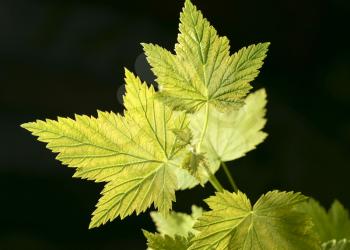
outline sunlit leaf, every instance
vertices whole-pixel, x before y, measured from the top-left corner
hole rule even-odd
[[[220,37],[217,32],[203,16],[201,12],[188,0],[187,0],[180,16],[180,24],[179,29],[178,42],[175,46],[175,55],[157,45],[149,44],[143,44],[145,53],[159,84],[161,99],[173,108],[192,112],[200,109],[207,104],[214,106],[220,109],[234,109],[243,105],[245,97],[251,88],[250,82],[257,76],[262,65],[268,49],[269,43],[262,43],[245,47],[234,54],[230,56],[230,48],[228,39],[225,37]]]
[[[175,190],[193,185],[194,179],[184,170],[178,167],[185,155],[184,148],[177,145],[178,137],[171,131],[184,129],[188,123],[185,114],[174,112],[154,98],[155,92],[152,86],[148,87],[130,72],[126,70],[126,95],[124,99],[127,110],[123,116],[108,112],[98,112],[98,118],[76,115],[75,119],[65,118],[59,118],[55,120],[38,121],[24,124],[22,126],[33,133],[41,141],[47,143],[47,147],[58,154],[57,159],[66,165],[76,168],[74,176],[100,182],[108,182],[102,192],[102,196],[98,203],[91,222],[90,227],[95,227],[105,223],[117,217],[123,218],[131,214],[135,211],[137,214],[146,210],[153,203],[162,213],[166,213],[171,209],[172,203],[175,199]]]
[[[261,196],[259,200],[252,206],[250,200],[242,192],[234,193],[223,191],[205,200],[211,209],[211,211],[203,213],[195,227],[200,233],[195,236],[189,249],[192,250],[227,250],[242,250],[293,249],[297,250],[304,249],[320,249],[320,245],[312,231],[312,224],[311,219],[304,214],[295,210],[295,206],[300,203],[305,201],[307,198],[299,193],[287,192],[273,191]]]

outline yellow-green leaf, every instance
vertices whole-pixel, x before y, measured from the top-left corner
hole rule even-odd
[[[93,215],[90,227],[95,227],[105,223],[117,217],[123,218],[131,214],[135,211],[137,214],[144,211],[153,204],[161,213],[166,213],[171,209],[172,203],[175,199],[175,190],[186,188],[196,181],[184,170],[179,168],[185,154],[183,147],[179,147],[177,136],[171,131],[175,129],[181,130],[187,126],[188,122],[185,114],[175,112],[171,110],[162,103],[154,98],[155,92],[152,86],[148,87],[130,72],[126,70],[126,88],[125,105],[127,109],[124,116],[106,112],[98,112],[98,118],[76,115],[75,119],[65,118],[59,118],[55,120],[38,121],[24,124],[22,126],[33,133],[41,141],[47,143],[47,147],[58,154],[57,159],[67,166],[77,168],[74,176],[100,182],[108,182],[102,192],[102,196]],[[183,177],[187,178],[184,182]]]
[[[257,76],[262,65],[268,49],[269,43],[262,43],[245,47],[234,54],[230,56],[230,51],[229,40],[225,37],[220,37],[217,32],[203,16],[201,12],[188,0],[187,0],[180,16],[180,24],[179,29],[178,42],[175,46],[175,55],[157,45],[149,44],[143,44],[145,53],[155,75],[160,88],[160,96],[162,100],[173,108],[192,112],[198,110],[208,103],[221,109],[234,109],[243,105],[244,98],[251,88],[250,82]]]
[[[314,228],[322,242],[326,242],[332,240],[340,240],[344,238],[350,239],[350,220],[349,213],[343,206],[339,201],[335,200],[332,204],[328,212],[314,199],[310,199],[307,203],[300,204],[300,211],[304,211],[312,217]]]
[[[192,229],[196,221],[202,214],[202,208],[196,206],[192,206],[192,214],[190,215],[184,213],[171,211],[169,215],[165,216],[158,212],[151,212],[151,216],[155,224],[156,224],[157,230],[161,235],[167,235],[173,237],[176,235],[187,237],[190,233],[194,235],[199,231]]]
[[[149,232],[145,230],[143,230],[144,235],[147,239],[147,242],[148,250],[187,250],[190,244],[190,239],[194,236],[191,234],[187,237],[176,235],[173,237],[171,237],[167,235],[163,235],[156,233],[154,234]]]
[[[265,132],[261,131],[266,123],[265,115],[266,111],[266,93],[263,88],[247,96],[245,100],[245,105],[238,110],[233,110],[229,112],[221,112],[213,108],[209,108],[209,115],[205,110],[201,110],[195,113],[190,115],[190,126],[193,136],[192,144],[198,144],[201,137],[202,129],[204,123],[208,118],[208,123],[204,138],[201,144],[201,151],[208,160],[210,169],[214,174],[219,167],[221,161],[231,161],[244,156],[248,152],[256,148],[257,145],[264,141],[267,135]],[[192,171],[199,171],[202,178],[207,178],[203,169],[197,168]]]
[[[252,206],[246,195],[240,192],[236,193],[231,193],[224,191],[216,194],[206,200],[211,210],[202,214],[194,228],[201,232],[193,239],[189,250],[252,250],[250,249],[259,250],[282,249],[294,250],[306,249],[311,250],[316,249],[320,249],[320,244],[311,229],[312,225],[311,219],[304,214],[295,210],[295,206],[300,203],[305,201],[307,198],[299,193],[287,192],[273,191],[261,196],[259,200]]]

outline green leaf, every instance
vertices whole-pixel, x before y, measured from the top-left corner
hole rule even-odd
[[[313,233],[311,229],[312,225],[311,219],[304,214],[295,210],[295,206],[300,203],[305,201],[307,198],[299,193],[287,192],[273,191],[261,196],[253,207],[246,195],[240,192],[236,193],[231,193],[224,191],[205,200],[212,211],[202,213],[204,215],[198,219],[200,221],[193,227],[201,232],[193,239],[190,250],[199,250],[212,249],[221,250],[228,249],[232,250],[259,249],[293,249],[297,250],[304,249],[320,249],[320,245]]]
[[[311,216],[314,224],[314,229],[317,233],[322,242],[333,240],[333,239],[338,240],[345,238],[350,239],[350,222],[349,213],[342,205],[339,201],[335,200],[331,206],[328,212],[314,199],[310,199],[308,202],[300,205],[300,210],[305,212]]]
[[[171,211],[170,214],[165,217],[164,215],[158,212],[151,212],[151,216],[156,225],[158,232],[162,235],[167,235],[173,237],[176,235],[187,237],[190,233],[194,235],[199,231],[192,229],[196,221],[202,214],[202,209],[196,206],[192,206],[192,215],[190,215],[183,213]]]
[[[350,240],[344,239],[340,240],[336,240],[335,239],[331,240],[322,244],[322,249],[325,250],[350,250]]]
[[[191,143],[192,139],[192,134],[191,130],[187,127],[186,128],[179,130],[181,129],[175,129],[171,131],[177,136],[179,143],[181,146],[185,146]]]
[[[258,74],[268,49],[269,43],[262,43],[245,47],[234,54],[230,56],[230,48],[228,38],[218,36],[217,32],[190,1],[187,0],[180,16],[180,24],[179,29],[178,42],[175,46],[175,55],[157,45],[149,44],[143,44],[145,53],[159,84],[161,99],[168,105],[175,109],[184,110],[192,112],[200,109],[208,103],[222,109],[234,109],[243,105],[245,97],[251,88],[250,82],[253,81]]]
[[[39,121],[23,124],[22,126],[37,136],[39,141],[46,142],[49,149],[58,154],[57,159],[67,166],[77,168],[74,176],[100,182],[108,182],[102,192],[102,196],[98,203],[89,228],[98,226],[119,216],[121,219],[135,212],[138,214],[146,210],[153,203],[156,208],[163,213],[167,213],[170,209],[175,198],[175,190],[185,188],[194,184],[194,178],[178,167],[186,153],[183,147],[178,146],[177,137],[171,130],[180,130],[187,127],[188,123],[185,114],[172,111],[162,103],[155,99],[155,91],[152,86],[148,87],[130,72],[126,70],[126,95],[124,99],[127,110],[123,116],[112,113],[98,111],[98,118],[76,115],[74,120],[69,118],[60,118],[56,121],[52,120]],[[186,178],[185,181],[178,178]]]
[[[192,235],[185,237],[177,235],[173,237],[171,237],[167,235],[162,235],[155,233],[155,234],[148,232],[145,230],[142,231],[147,239],[147,243],[148,249],[157,250],[187,250],[190,244],[190,239],[194,236]]]
[[[193,146],[189,146],[190,149],[188,149],[187,154],[184,158],[183,163],[182,161],[181,167],[186,170],[193,176],[194,176],[199,183],[203,186],[208,181],[209,175],[208,177],[208,172],[211,171],[210,167],[207,161],[207,159],[203,153],[197,154],[199,153],[194,152],[194,148]]]
[[[247,96],[245,101],[245,105],[238,110],[234,110],[230,112],[220,112],[213,108],[209,110],[207,131],[201,145],[201,150],[205,155],[209,162],[210,169],[214,174],[219,167],[221,161],[231,161],[244,156],[248,152],[252,150],[266,138],[267,134],[261,131],[266,123],[265,115],[266,111],[266,93],[264,89],[261,89]],[[190,116],[190,125],[193,135],[193,144],[197,144],[201,136],[201,131],[206,119],[206,114],[205,110],[201,110]],[[203,171],[197,168],[197,171]]]
[[[189,173],[189,171],[180,164],[180,167],[182,168],[176,168],[176,174],[177,178],[178,190],[181,190],[190,189],[198,185],[199,183],[197,179]],[[188,154],[187,151],[186,154]]]

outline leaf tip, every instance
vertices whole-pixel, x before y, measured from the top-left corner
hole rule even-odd
[[[20,124],[20,127],[25,129],[28,130],[29,130],[29,128],[32,123],[33,122],[26,122],[28,123],[24,123]]]
[[[88,227],[88,229],[93,229],[105,224],[106,224],[107,221],[103,220],[101,220],[101,217],[98,217],[95,212],[97,211],[95,211],[92,215],[92,217]]]
[[[28,122],[20,124],[20,127],[30,132],[34,132],[36,128],[41,127],[39,126],[43,123],[45,123],[45,121],[38,120],[33,122]]]
[[[91,230],[98,227],[97,226],[95,223],[94,224],[92,220],[89,224],[88,229]]]
[[[269,47],[271,44],[271,42],[266,42],[262,43],[264,46]]]

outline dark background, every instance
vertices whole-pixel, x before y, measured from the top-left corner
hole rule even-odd
[[[103,185],[71,178],[73,170],[62,166],[46,148],[18,125],[24,122],[59,116],[71,116],[75,113],[94,115],[96,109],[120,111],[124,65],[146,80],[152,79],[142,53],[140,42],[155,42],[171,50],[176,40],[179,13],[184,1],[67,1],[14,0],[0,2],[0,129],[1,133],[0,164],[0,249],[137,249],[145,249],[145,242],[140,229],[154,230],[147,212],[139,217],[132,216],[122,221],[117,220],[98,229],[88,230],[88,224]],[[253,83],[255,88],[266,87],[268,95],[268,122],[266,130],[270,135],[264,143],[245,157],[230,164],[239,186],[244,191],[254,200],[261,194],[271,189],[296,190],[315,197],[328,207],[334,198],[338,198],[345,206],[350,207],[350,79],[349,0],[320,1],[312,0],[259,1],[233,0],[197,1],[193,1],[217,29],[219,34],[228,36],[233,51],[250,44],[265,41],[272,42],[266,62],[260,75]],[[177,210],[188,211],[191,203],[202,205],[201,200],[214,192],[208,184],[205,189],[197,188],[193,190],[177,193],[178,202],[174,205]]]

